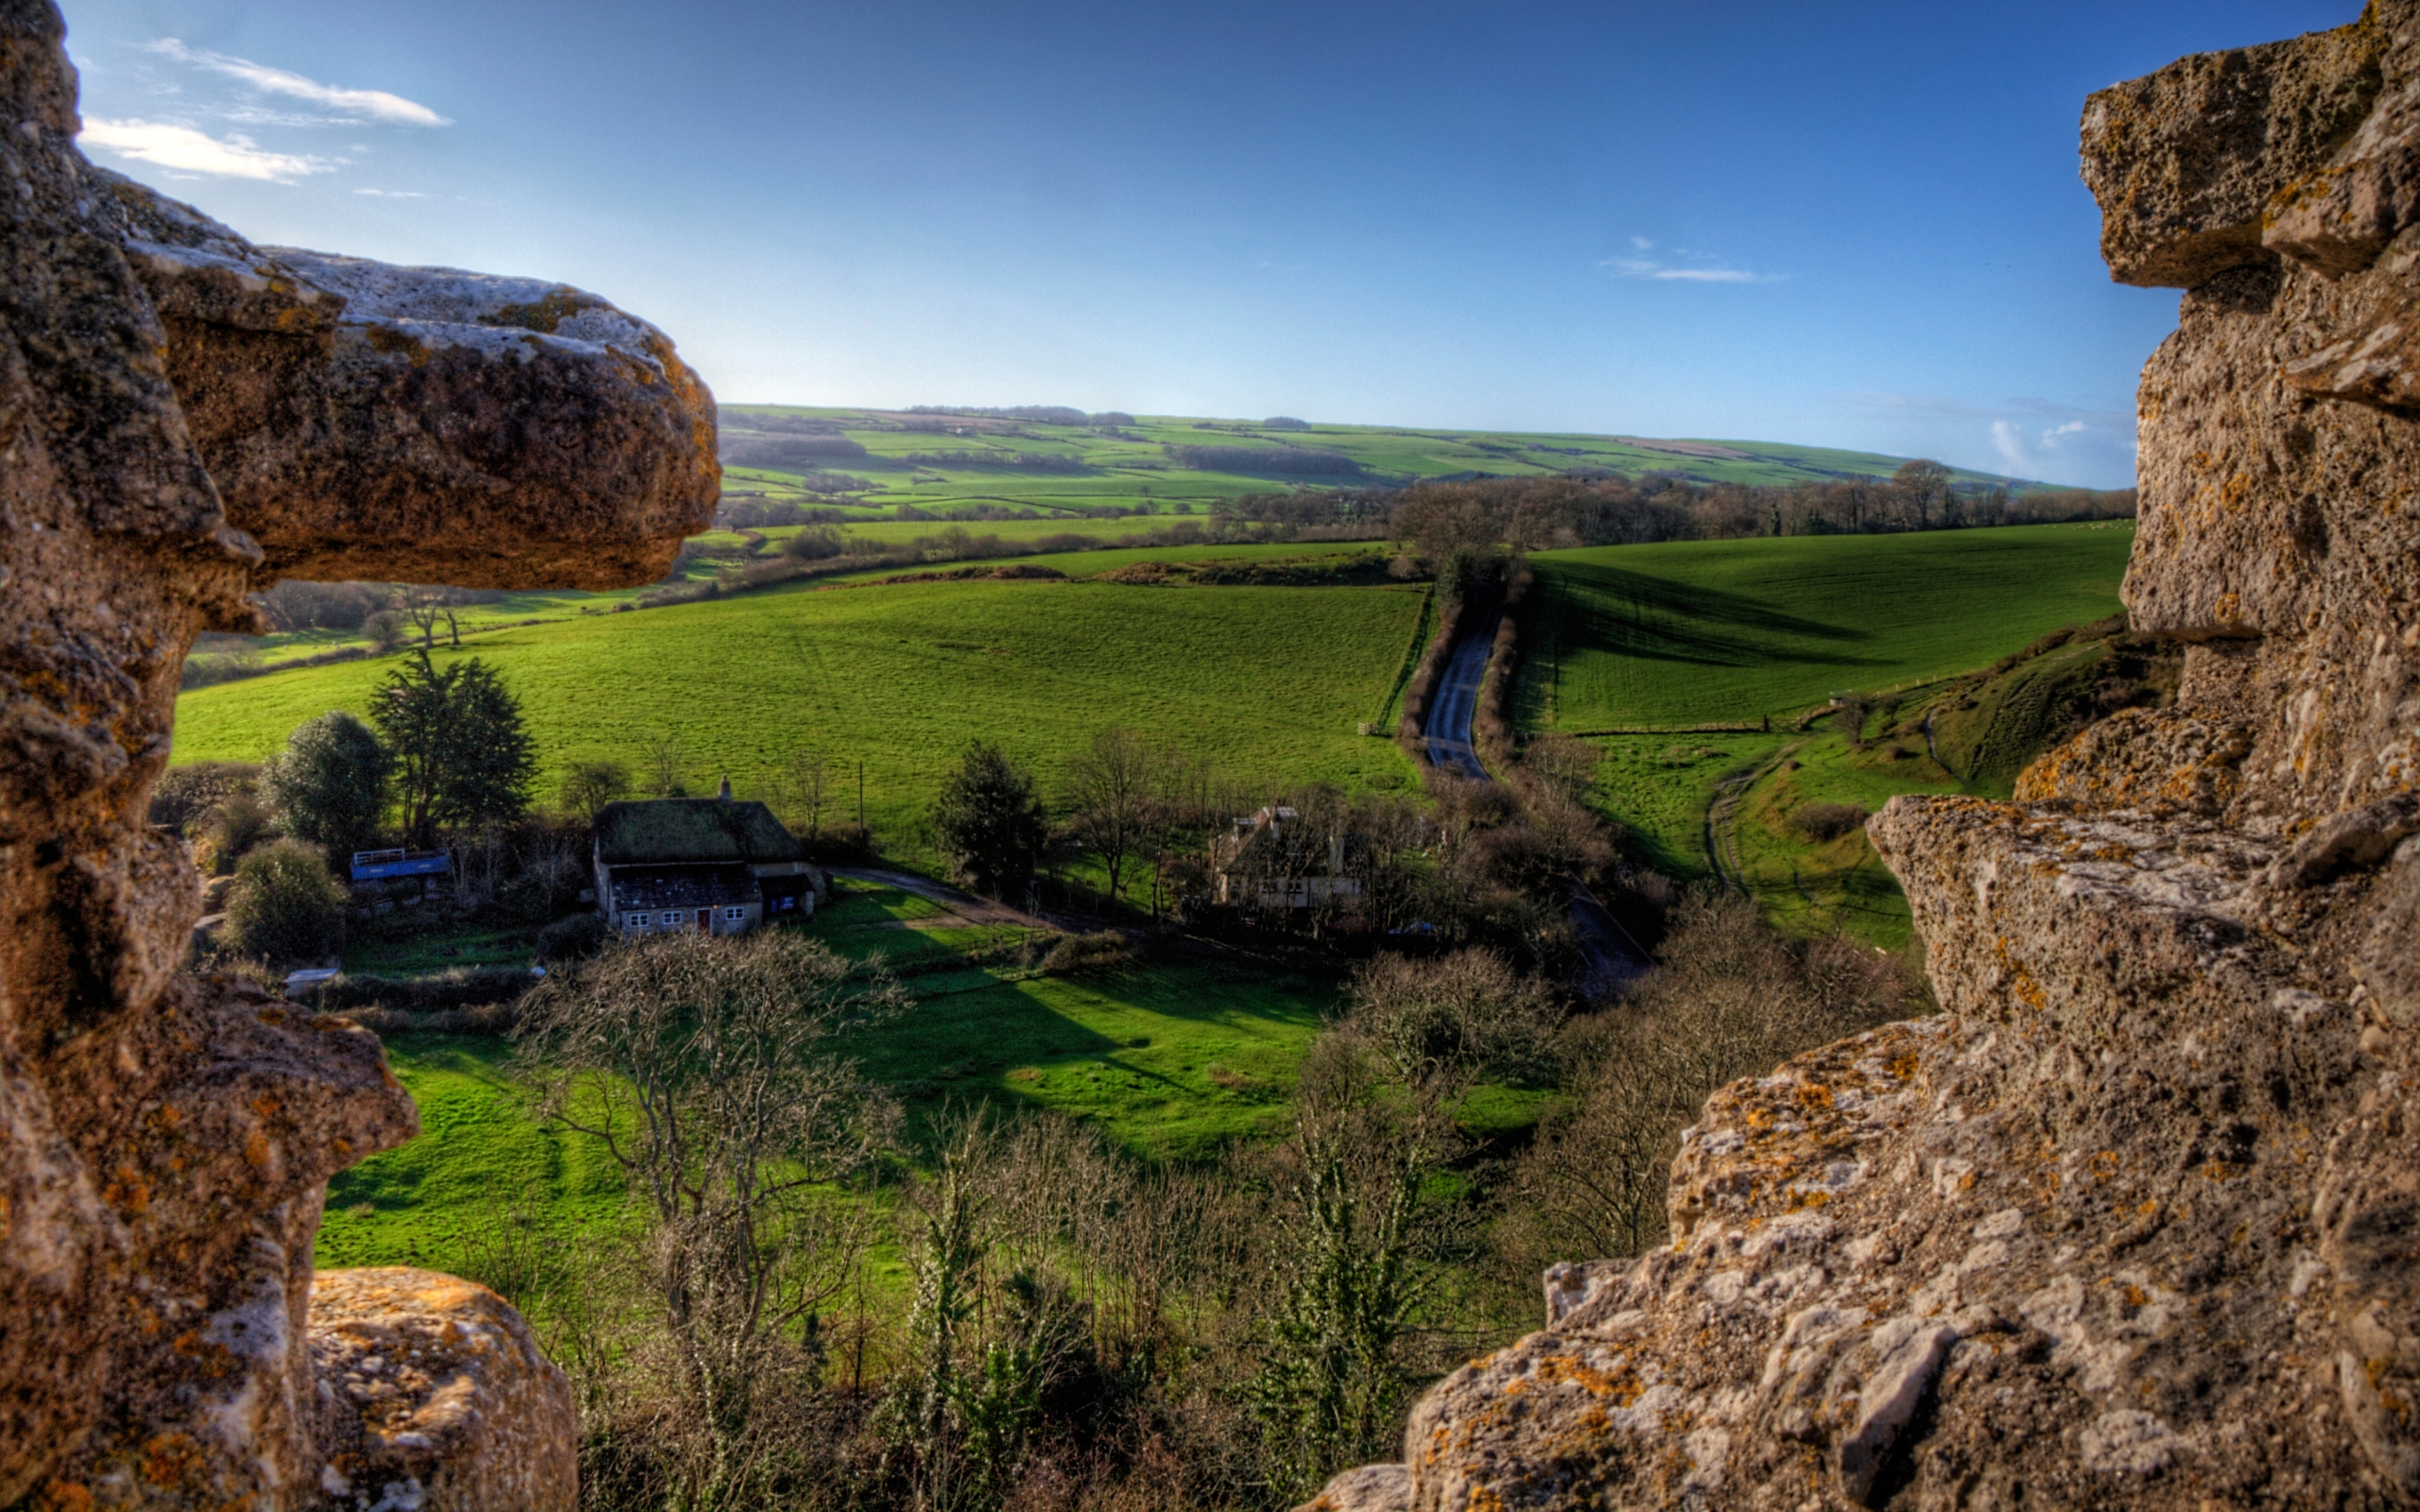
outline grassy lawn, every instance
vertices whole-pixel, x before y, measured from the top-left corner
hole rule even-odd
[[[1695,879],[1710,874],[1704,841],[1704,825],[1718,784],[1730,776],[1754,768],[1789,741],[1787,736],[1755,734],[1610,736],[1597,742],[1604,757],[1598,775],[1597,808],[1629,831],[1633,851],[1651,868],[1681,879]]]
[[[620,759],[636,768],[648,740],[668,733],[682,746],[692,791],[709,791],[724,773],[743,794],[771,787],[796,749],[813,747],[848,771],[833,794],[840,816],[854,816],[856,763],[864,762],[866,814],[884,841],[912,852],[924,808],[968,741],[999,740],[1055,788],[1068,756],[1100,728],[1121,723],[1205,757],[1235,777],[1270,785],[1323,780],[1353,787],[1407,787],[1416,775],[1392,743],[1357,736],[1355,727],[1387,706],[1425,596],[1420,588],[1151,588],[1081,582],[969,582],[890,585],[876,590],[795,591],[499,630],[464,648],[489,659],[521,699],[549,775],[581,760]],[[294,727],[335,707],[363,712],[388,663],[376,661],[288,671],[186,693],[179,701],[175,761],[257,760],[278,749]]]
[[[1830,732],[1800,739],[1749,789],[1739,808],[1736,832],[1744,882],[1774,924],[1788,932],[1814,935],[1838,927],[1869,943],[1897,950],[1912,941],[1911,917],[1904,895],[1858,828],[1827,842],[1812,842],[1790,826],[1789,816],[1805,804],[1839,803],[1874,813],[1900,793],[1959,791],[1957,777],[1927,757],[1920,742],[1884,741],[1855,752],[1842,736]]]
[[[2134,532],[2110,526],[2051,525],[1878,536],[1803,537],[1596,548],[1539,555],[1538,606],[1530,617],[1519,713],[1526,727],[1574,731],[1779,717],[1823,703],[1834,692],[1881,689],[1941,678],[1981,665],[2065,625],[2089,623],[2113,613]]]
[[[1176,1161],[1210,1158],[1227,1142],[1282,1133],[1297,1066],[1338,995],[1333,982],[1262,974],[1218,959],[1150,963],[1075,978],[1046,977],[994,950],[977,965],[964,955],[1015,940],[1016,930],[917,927],[945,912],[922,898],[893,889],[850,885],[804,929],[856,961],[878,956],[899,971],[916,1004],[908,1012],[833,1049],[853,1058],[908,1106],[912,1139],[944,1109],[967,1102],[1054,1110],[1093,1122],[1133,1154]],[[546,1129],[511,1073],[507,1042],[495,1038],[389,1034],[389,1063],[422,1108],[423,1136],[336,1177],[316,1255],[319,1264],[444,1263],[493,1225],[528,1219],[556,1236],[614,1221],[623,1196],[619,1175],[587,1139]],[[1467,1112],[1475,1127],[1512,1126],[1535,1119],[1536,1094],[1492,1091]]]

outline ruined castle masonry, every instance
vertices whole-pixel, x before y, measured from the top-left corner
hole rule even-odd
[[[1561,1265],[1547,1276],[1546,1329],[1446,1378],[1413,1412],[1402,1463],[1341,1476],[1312,1506],[1370,1512],[1611,1508],[2403,1507],[2420,1503],[2420,0],[2381,0],[2343,29],[2184,61],[2091,97],[2083,122],[2083,176],[2104,213],[2103,254],[2119,281],[2184,289],[2179,327],[2146,366],[2139,397],[2142,516],[2124,594],[2135,628],[2190,644],[2175,704],[2118,713],[2036,763],[2011,803],[1901,797],[1869,829],[1910,897],[1945,1014],[1841,1041],[1717,1093],[1685,1138],[1670,1183],[1671,1244],[1634,1262]]]
[[[510,1308],[481,1287],[419,1271],[312,1274],[311,1255],[328,1176],[415,1133],[417,1114],[367,1031],[306,1014],[242,984],[176,974],[199,902],[181,845],[143,822],[148,791],[166,763],[182,662],[199,631],[257,627],[249,595],[285,576],[592,588],[652,581],[710,516],[717,490],[712,398],[658,330],[565,285],[255,247],[221,224],[83,161],[61,19],[47,0],[0,0],[0,1506],[569,1508],[576,1493],[571,1395]]]

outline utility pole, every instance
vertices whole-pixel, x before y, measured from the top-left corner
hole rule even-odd
[[[864,774],[862,758],[856,762],[857,809],[857,823],[862,831],[865,823],[864,796]]]

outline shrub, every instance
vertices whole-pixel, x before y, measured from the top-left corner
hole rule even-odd
[[[271,961],[317,960],[342,947],[346,891],[329,873],[320,849],[299,840],[284,839],[260,847],[244,858],[229,898],[225,936],[229,947],[239,954],[256,954]]]
[[[251,793],[261,772],[257,765],[245,763],[213,762],[176,767],[164,774],[152,789],[147,813],[148,823],[186,833],[189,826],[239,792]]]
[[[403,612],[396,610],[386,610],[369,615],[362,623],[361,631],[373,649],[382,654],[399,649],[408,638],[410,627]]]
[[[1049,974],[1070,974],[1082,971],[1108,970],[1130,963],[1133,956],[1127,938],[1114,930],[1096,933],[1060,936],[1041,964],[1041,970]]]
[[[537,954],[541,961],[550,964],[585,958],[597,953],[614,936],[603,918],[594,913],[583,913],[554,921],[541,930],[537,942]]]
[[[796,560],[824,560],[846,554],[849,543],[838,525],[825,524],[804,526],[782,542],[781,553]]]
[[[1538,978],[1519,975],[1495,952],[1470,948],[1441,959],[1421,961],[1392,954],[1380,955],[1357,972],[1351,989],[1347,1025],[1367,1037],[1402,1077],[1416,1078],[1437,1071],[1513,1081],[1545,1081],[1556,1069],[1553,1039],[1562,1018],[1561,1007]]]
[[[230,870],[257,845],[270,836],[276,828],[272,815],[249,789],[234,792],[210,811],[199,823],[195,858],[206,874],[219,874]]]
[[[1819,802],[1801,805],[1790,814],[1788,822],[1790,828],[1810,842],[1824,843],[1837,839],[1861,826],[1869,816],[1867,811],[1860,807],[1842,803]]]

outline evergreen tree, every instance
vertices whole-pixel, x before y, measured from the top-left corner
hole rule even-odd
[[[372,713],[391,753],[407,839],[415,845],[432,844],[439,827],[516,817],[525,809],[535,770],[535,751],[515,699],[480,658],[466,659],[439,670],[424,650],[401,662],[382,686]]]
[[[1031,778],[991,743],[977,741],[969,747],[960,768],[947,780],[931,814],[938,845],[959,873],[978,890],[995,898],[1014,900],[1028,885],[1047,837],[1047,823]]]
[[[372,845],[388,803],[390,758],[373,731],[349,713],[337,710],[302,725],[291,733],[285,751],[266,765],[260,783],[264,796],[283,816],[287,833],[320,847],[337,866],[342,866],[353,852]]]

